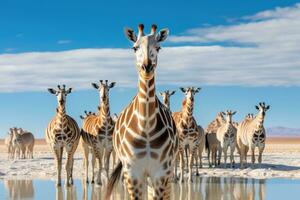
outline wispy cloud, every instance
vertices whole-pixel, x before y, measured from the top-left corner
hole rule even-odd
[[[69,44],[73,42],[70,40],[59,40],[58,39],[57,44]]]
[[[158,84],[185,85],[228,85],[251,86],[300,86],[300,44],[300,6],[298,4],[292,7],[280,8],[255,14],[251,16],[241,17],[242,23],[236,25],[207,27],[188,30],[183,35],[171,37],[169,41],[180,45],[174,47],[164,47],[159,55],[159,64],[157,70],[157,78]],[[135,67],[135,58],[133,52],[129,49],[118,48],[110,49],[80,49],[56,52],[37,52],[13,54],[0,54],[0,92],[25,91],[38,91],[60,83],[64,83],[78,89],[90,88],[90,82],[103,78],[117,81],[119,86],[128,87],[136,86],[137,77]],[[227,42],[235,45],[222,45]],[[208,46],[202,46],[207,43],[212,43]],[[179,44],[184,41],[184,46]],[[201,46],[197,46],[200,42]]]

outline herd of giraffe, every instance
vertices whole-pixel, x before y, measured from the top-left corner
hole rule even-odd
[[[125,35],[133,44],[133,49],[136,56],[136,65],[138,73],[138,90],[136,95],[127,107],[117,116],[110,116],[109,91],[115,86],[115,82],[110,82],[102,80],[98,83],[92,83],[93,88],[98,90],[100,98],[98,112],[85,112],[85,116],[80,116],[83,121],[81,130],[73,118],[66,114],[66,98],[72,92],[72,88],[68,88],[64,85],[58,85],[57,89],[49,88],[49,92],[57,97],[58,104],[55,116],[50,122],[45,132],[45,137],[54,154],[57,168],[57,186],[61,186],[62,155],[65,148],[67,155],[67,160],[65,168],[67,176],[66,185],[69,186],[73,184],[73,172],[74,154],[79,144],[81,145],[84,155],[85,179],[88,184],[89,155],[92,154],[92,172],[91,183],[102,184],[101,177],[103,165],[108,179],[106,199],[110,198],[113,188],[121,177],[125,184],[131,199],[144,199],[148,184],[153,190],[153,199],[170,199],[171,181],[176,181],[184,182],[185,162],[187,163],[188,181],[193,182],[193,170],[196,165],[196,174],[199,174],[198,168],[202,168],[202,158],[203,150],[207,149],[209,166],[219,166],[222,154],[224,154],[224,165],[227,166],[227,152],[230,148],[230,166],[234,167],[234,152],[236,148],[240,156],[241,168],[245,167],[248,150],[251,149],[251,161],[253,165],[255,161],[254,152],[256,146],[259,150],[258,162],[261,163],[265,143],[266,133],[263,125],[266,112],[269,108],[265,103],[260,103],[255,107],[258,111],[257,115],[250,114],[240,123],[233,122],[232,117],[236,112],[230,110],[218,113],[216,119],[211,122],[205,130],[197,123],[194,117],[194,98],[201,88],[195,87],[179,88],[184,94],[181,111],[175,112],[170,111],[170,98],[176,91],[169,91],[161,92],[163,103],[156,97],[155,82],[155,70],[157,66],[157,56],[161,48],[160,44],[166,39],[169,33],[169,29],[163,29],[157,32],[157,25],[152,25],[150,34],[145,34],[142,23],[138,28],[138,35],[130,28],[125,28]],[[109,174],[111,156],[113,160],[113,172]],[[98,161],[98,170],[96,174],[96,181],[94,174],[96,161]],[[181,176],[177,177],[178,162]],[[115,168],[116,160],[119,160]]]

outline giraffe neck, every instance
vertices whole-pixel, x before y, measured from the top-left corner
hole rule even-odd
[[[67,115],[66,116],[65,104],[61,105],[58,105],[57,110],[57,122],[60,124],[64,123],[65,120]]]
[[[255,118],[254,123],[255,121],[256,127],[257,129],[261,129],[263,126],[264,121],[264,117],[262,113],[260,112]]]
[[[191,120],[192,122],[193,110],[193,102],[190,100],[185,99],[183,103],[182,114],[182,119],[185,124],[190,124]]]
[[[107,101],[102,101],[102,103],[100,105],[100,111],[99,116],[100,116],[102,120],[100,121],[107,121],[110,117],[110,112],[109,99],[105,100]]]
[[[164,105],[168,108],[170,108],[170,103],[167,99],[166,97],[164,100],[163,98],[163,101]]]
[[[155,84],[154,75],[152,79],[146,80],[141,77],[139,77],[138,93],[137,98],[137,103],[136,112],[138,113],[139,117],[139,126],[148,129],[154,124],[150,124],[150,120],[151,120],[156,111],[156,103],[155,88]]]

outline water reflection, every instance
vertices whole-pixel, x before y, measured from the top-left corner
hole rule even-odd
[[[241,178],[207,177],[198,177],[194,179],[194,183],[172,184],[172,193],[171,195],[173,200],[214,200],[218,199],[227,200],[252,200],[256,199],[261,200],[265,200],[266,196],[266,186],[271,184],[273,179],[267,180],[267,185],[266,180],[248,179]],[[6,199],[1,197],[1,193],[3,193],[10,199],[18,200],[19,199],[41,199],[72,200],[79,199],[86,200],[95,200],[104,199],[105,190],[105,186],[100,187],[92,184],[87,184],[83,181],[75,180],[75,185],[71,187],[55,187],[54,181],[24,180],[6,180],[0,183],[0,199]],[[128,199],[128,194],[122,184],[119,184],[113,194],[111,199]],[[287,184],[283,188],[281,184],[280,188],[281,190],[290,192],[290,188]],[[268,193],[268,199],[274,199],[271,193]],[[272,187],[280,187],[273,184]]]
[[[33,181],[31,180],[4,180],[4,186],[7,192],[10,199],[18,200],[21,199],[32,199],[34,196],[34,192]]]

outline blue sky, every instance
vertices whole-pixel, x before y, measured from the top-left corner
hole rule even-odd
[[[46,88],[62,83],[74,87],[74,93],[68,97],[68,111],[81,124],[79,116],[85,110],[95,110],[99,100],[97,91],[90,88],[90,83],[102,79],[109,79],[118,83],[111,91],[111,102],[112,112],[120,112],[129,102],[136,92],[137,75],[134,65],[134,57],[130,42],[123,36],[123,27],[128,26],[136,29],[137,24],[143,22],[148,30],[152,23],[158,24],[159,28],[169,27],[171,36],[162,44],[163,48],[160,54],[157,72],[157,90],[177,89],[177,93],[172,99],[172,110],[179,110],[183,96],[177,87],[190,85],[204,88],[196,98],[195,115],[199,123],[205,127],[219,111],[227,109],[238,110],[236,121],[241,120],[248,112],[255,112],[254,105],[260,101],[265,101],[271,105],[271,109],[267,116],[266,127],[281,126],[299,128],[300,95],[299,91],[300,81],[300,5],[295,1],[261,1],[257,0],[233,1],[191,1],[187,4],[180,1],[165,2],[155,1],[144,3],[140,1],[121,2],[117,1],[104,2],[98,1],[1,1],[0,8],[0,67],[0,110],[2,111],[0,127],[0,137],[4,136],[10,126],[19,126],[32,131],[39,137],[43,136],[44,130],[54,113],[56,105],[56,99],[46,92]]]

